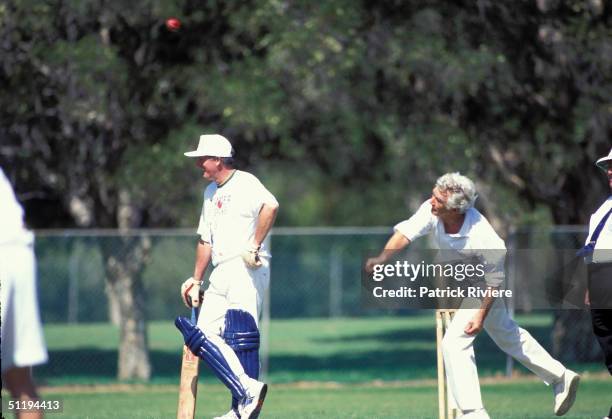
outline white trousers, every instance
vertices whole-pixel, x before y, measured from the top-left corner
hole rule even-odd
[[[445,334],[442,345],[444,362],[449,390],[459,409],[463,411],[483,408],[473,345],[475,336],[467,335],[464,331],[467,324],[479,310],[460,308],[456,313]],[[494,303],[485,320],[484,328],[498,347],[521,363],[537,375],[547,384],[555,383],[562,377],[566,369],[561,363],[553,358],[527,331],[521,328],[509,317],[508,312],[502,300],[497,299]],[[464,300],[462,306],[477,307],[473,301],[469,302]]]
[[[248,268],[240,256],[217,265],[209,277],[210,284],[204,294],[201,311],[198,320],[198,326],[204,333],[207,339],[217,346],[235,375],[240,378],[245,372],[233,349],[227,345],[222,336],[224,332],[226,311],[230,309],[239,309],[247,312],[252,315],[258,326],[264,296],[270,281],[270,271],[268,258],[261,258],[262,266],[256,269]]]
[[[0,245],[1,321],[0,332],[1,336],[2,372],[12,367],[21,367],[38,365],[46,362],[48,357],[43,335],[39,312],[36,284],[36,265],[32,245],[22,244],[6,244]]]

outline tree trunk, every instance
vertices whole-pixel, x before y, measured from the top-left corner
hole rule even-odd
[[[107,280],[107,290],[112,297],[119,313],[120,340],[118,366],[118,376],[119,380],[133,379],[148,380],[151,375],[151,368],[148,350],[148,342],[145,313],[145,298],[141,275],[148,259],[151,244],[149,237],[127,237],[123,236],[109,242],[105,249]]]
[[[113,287],[108,280],[105,285],[105,293],[107,297],[108,307],[108,316],[109,320],[113,326],[119,327],[121,323],[120,302],[119,304],[118,294],[114,291]]]

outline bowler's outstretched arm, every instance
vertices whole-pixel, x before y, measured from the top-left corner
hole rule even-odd
[[[407,247],[411,242],[408,238],[401,233],[396,231],[390,238],[385,246],[379,255],[373,258],[369,258],[366,262],[365,268],[366,272],[371,273],[373,270],[375,265],[382,264],[386,262],[395,254],[401,250]]]

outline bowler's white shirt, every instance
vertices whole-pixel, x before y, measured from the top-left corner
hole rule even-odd
[[[197,232],[203,240],[212,246],[212,261],[214,265],[238,256],[244,252],[254,236],[260,210],[264,204],[277,205],[276,199],[254,175],[237,169],[230,179],[220,187],[212,181],[204,191],[204,201]],[[269,256],[263,245],[259,255]]]
[[[0,245],[13,244],[30,244],[33,240],[33,234],[24,228],[23,217],[23,210],[21,206],[17,201],[9,181],[0,167]]]
[[[597,240],[591,262],[595,263],[612,262],[612,214],[608,219]],[[589,242],[594,230],[605,215],[612,207],[612,194],[603,203],[591,217],[589,224],[589,232],[585,244]]]
[[[487,284],[494,286],[499,285],[504,277],[503,266],[506,246],[504,242],[497,234],[486,218],[475,208],[470,208],[466,211],[464,222],[458,233],[449,234],[445,232],[443,221],[431,212],[431,203],[427,199],[410,218],[394,226],[394,231],[401,233],[412,242],[416,239],[427,234],[433,233],[435,249],[444,250],[461,250],[464,256],[481,256],[488,260],[488,265],[495,268],[494,272],[486,273]],[[487,250],[491,252],[482,252]]]

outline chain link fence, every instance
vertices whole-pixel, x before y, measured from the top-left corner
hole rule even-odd
[[[365,310],[361,304],[361,271],[366,254],[382,249],[392,231],[389,227],[375,228],[277,228],[271,233],[270,242],[273,256],[271,267],[271,288],[261,327],[267,328],[269,319],[373,316],[397,313],[391,310]],[[103,248],[110,248],[122,237],[115,231],[37,232],[36,247],[39,278],[39,296],[42,318],[46,325],[108,323],[112,317],[112,306],[107,298],[106,277],[106,263]],[[172,322],[175,317],[186,312],[179,296],[179,285],[192,273],[195,253],[196,237],[192,230],[143,230],[131,234],[147,236],[149,244],[148,255],[141,274],[141,281],[146,303],[146,318],[150,321]],[[584,228],[559,227],[548,231],[522,230],[512,235],[507,242],[509,246],[524,248],[548,246],[571,248],[578,248],[584,239]],[[555,355],[567,360],[594,360],[600,355],[590,332],[583,327],[579,336],[571,336],[568,330],[551,330]],[[114,378],[117,361],[98,356],[97,352],[77,349],[63,353],[64,359],[53,359],[44,371],[49,375],[63,374],[69,376],[69,363],[79,362],[86,363],[91,371],[102,371],[110,379]],[[551,316],[570,316],[576,319],[577,324],[585,324],[585,313],[580,310],[568,313],[549,312]],[[263,342],[263,352],[267,351],[268,342]],[[423,241],[414,245],[426,246],[427,242]]]
[[[271,267],[270,318],[291,318],[366,315],[360,306],[360,282],[361,268],[366,252],[382,247],[391,232],[390,228],[354,228],[292,229],[278,228],[271,234],[272,262]],[[39,278],[40,302],[44,323],[81,323],[109,321],[110,306],[106,297],[104,248],[113,247],[112,243],[120,239],[119,233],[102,231],[82,232],[38,232],[36,242]],[[196,238],[192,231],[161,231],[149,230],[136,233],[148,236],[151,244],[145,267],[141,275],[146,302],[147,319],[152,320],[169,320],[185,310],[178,294],[180,284],[192,273],[195,254]]]

